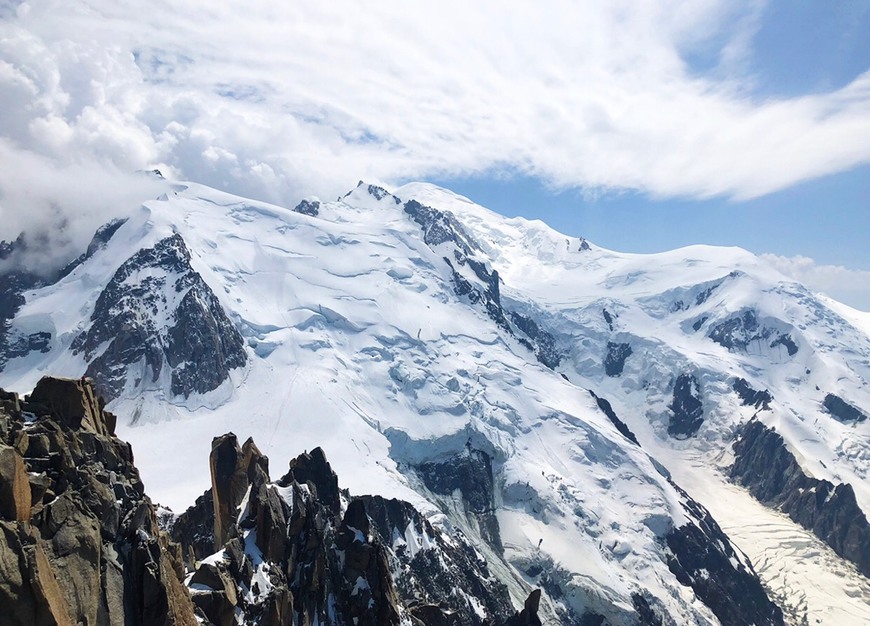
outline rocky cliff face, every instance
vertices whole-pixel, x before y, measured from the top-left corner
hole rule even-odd
[[[75,353],[83,353],[88,362],[87,375],[94,378],[100,391],[110,399],[119,396],[129,384],[134,388],[157,384],[165,367],[168,371],[169,393],[186,397],[193,393],[205,393],[218,387],[228,377],[229,371],[246,363],[243,340],[212,291],[190,264],[190,253],[179,234],[160,240],[154,247],[140,250],[120,266],[98,299],[88,329],[74,339],[71,347]]]
[[[415,616],[425,623],[482,624],[481,610],[485,615],[509,620],[513,609],[507,588],[491,571],[490,566],[467,538],[457,531],[448,537],[445,532],[435,527],[409,503],[394,499],[385,499],[379,496],[361,496],[361,500],[374,528],[386,542],[392,553],[390,560],[391,571],[399,595]]]
[[[851,485],[843,483],[835,485],[828,481],[815,479],[804,472],[780,435],[757,420],[752,420],[744,428],[739,439],[734,444],[735,460],[731,470],[731,479],[744,486],[761,502],[779,508],[804,527],[812,531],[839,555],[853,562],[864,575],[870,576],[870,525],[857,503]]]
[[[671,413],[668,429],[668,434],[678,439],[685,439],[695,435],[703,422],[703,404],[701,399],[700,386],[698,380],[693,374],[683,373],[676,378],[673,390],[673,399],[670,405]]]
[[[782,625],[784,621],[781,609],[769,599],[752,566],[734,550],[728,538],[708,511],[677,487],[685,499],[687,511],[694,521],[672,530],[665,539],[670,552],[668,559],[669,568],[681,583],[691,587],[699,598],[710,608],[723,625]],[[639,613],[644,613],[635,606]]]
[[[13,242],[0,241],[0,259],[4,269],[0,270],[0,369],[2,369],[8,360],[25,355],[34,350],[47,351],[51,336],[44,333],[24,334],[11,332],[11,323],[19,310],[26,302],[24,292],[42,284],[45,279],[21,267],[19,257],[25,253],[29,246],[23,234]]]
[[[495,323],[533,353],[538,361],[550,369],[556,369],[563,357],[555,336],[543,328],[529,316],[506,308],[501,300],[499,272],[482,259],[481,247],[451,212],[426,206],[415,200],[410,200],[403,205],[403,211],[421,227],[424,242],[431,248],[445,254],[443,259],[450,269],[455,292],[459,296],[466,298],[471,304],[481,306]],[[380,199],[379,192],[387,193],[380,188],[369,186],[369,193]]]
[[[234,434],[215,438],[210,459],[212,488],[172,524],[172,536],[182,544],[194,573],[188,580],[193,602],[213,624],[231,624],[238,615],[244,624],[312,624],[316,623],[481,625],[485,623],[536,623],[537,600],[516,614],[505,587],[493,577],[479,553],[461,537],[446,538],[408,503],[375,496],[352,497],[339,489],[338,480],[320,448],[293,459],[285,477],[270,483],[267,462],[250,439],[240,446]],[[214,547],[207,551],[204,537],[214,537]]]
[[[765,345],[770,348],[784,347],[789,357],[794,356],[799,350],[798,346],[789,333],[776,327],[775,323],[768,321],[769,326],[759,319],[755,310],[747,309],[714,325],[710,328],[707,336],[712,340],[730,350],[741,351],[746,351],[752,344]]]
[[[146,495],[133,461],[131,447],[113,436],[115,418],[104,410],[90,383],[71,379],[44,378],[22,402],[16,394],[0,392],[0,530],[0,604],[3,608],[3,624],[15,625],[49,624],[192,626],[197,623],[189,596],[182,583],[183,568],[177,546],[158,527],[154,507]]]
[[[268,461],[250,439],[240,446],[232,433],[215,439],[209,461],[213,487],[186,512],[170,523],[177,544],[159,527],[157,511],[147,496],[132,459],[131,447],[113,436],[115,417],[105,411],[90,381],[44,377],[26,399],[0,390],[0,600],[3,624],[175,626],[255,624],[259,625],[322,624],[422,625],[541,624],[537,614],[540,592],[531,594],[523,609],[515,612],[506,591],[469,543],[446,538],[407,503],[374,496],[354,498],[339,490],[337,478],[320,448],[295,458],[282,479],[270,482]]]

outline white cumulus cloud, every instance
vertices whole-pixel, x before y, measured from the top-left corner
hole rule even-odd
[[[804,284],[814,290],[824,293],[832,298],[859,310],[870,312],[870,271],[850,269],[839,265],[819,265],[811,258],[804,256],[789,257],[772,254],[763,254],[762,257],[782,273]]]
[[[80,2],[49,1],[0,5],[0,131],[6,152],[40,156],[60,169],[90,162],[107,164],[119,172],[152,167],[238,193],[290,205],[310,193],[332,198],[361,179],[394,182],[417,178],[514,173],[538,177],[555,187],[638,190],[659,197],[756,197],[801,181],[870,163],[870,72],[834,92],[758,101],[746,87],[752,81],[741,70],[763,3],[733,0],[597,1],[543,0],[535,3],[469,2],[408,3],[396,0],[309,2],[87,0]],[[0,224],[15,224],[10,213],[33,214],[31,207],[7,191],[16,184],[14,171],[0,167]],[[722,42],[718,68],[699,76],[685,59],[714,40]],[[0,239],[16,235],[3,225]]]

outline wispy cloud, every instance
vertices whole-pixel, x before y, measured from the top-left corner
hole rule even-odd
[[[29,251],[0,262],[0,273],[11,266],[22,264],[29,270],[44,274],[58,268],[84,251],[96,228],[112,219],[128,215],[140,206],[143,200],[154,198],[169,191],[167,183],[155,177],[119,169],[110,162],[95,159],[84,161],[71,160],[63,162],[12,146],[8,141],[0,138],[0,161],[3,173],[0,177],[0,211],[3,223],[0,239],[12,240],[20,233],[25,232],[25,240],[29,245]]]
[[[855,270],[835,265],[818,265],[813,259],[803,256],[788,257],[771,254],[760,255],[782,273],[806,285],[854,308],[864,311],[870,311],[870,271],[862,270]]]
[[[8,147],[44,156],[63,166],[94,160],[125,170],[154,166],[235,192],[289,204],[310,193],[332,197],[360,178],[387,181],[504,171],[536,176],[557,187],[637,189],[660,197],[756,196],[870,161],[870,72],[836,92],[756,102],[741,83],[740,62],[758,17],[758,4],[734,0],[574,2],[554,0],[533,3],[467,2],[412,3],[389,0],[373,3],[344,0],[325,2],[92,1],[23,3],[0,20],[0,132]],[[713,42],[723,70],[699,74],[687,59]],[[4,197],[0,203],[4,215],[26,209]],[[10,187],[9,173],[2,168],[0,178]]]

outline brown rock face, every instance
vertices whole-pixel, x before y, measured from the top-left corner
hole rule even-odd
[[[16,448],[0,444],[0,519],[15,521],[29,521],[31,512],[31,490],[27,470],[21,455]]]
[[[38,383],[28,398],[26,409],[38,415],[49,414],[68,428],[82,430],[108,436],[114,435],[115,417],[103,411],[92,385],[84,380],[64,378],[44,377]]]
[[[215,549],[220,550],[230,537],[239,513],[238,509],[243,500],[249,486],[253,483],[268,483],[268,460],[259,450],[250,437],[240,449],[236,435],[229,433],[213,439],[209,460],[214,508],[214,529]]]
[[[193,597],[194,604],[201,609],[207,618],[216,626],[232,626],[235,622],[235,611],[238,604],[238,599],[235,583],[222,562],[218,565],[210,563],[202,563],[191,579],[191,584],[207,587],[208,591],[200,589]]]
[[[286,485],[295,481],[302,485],[309,483],[314,486],[317,498],[327,506],[333,514],[338,514],[340,510],[340,493],[337,476],[333,471],[322,449],[318,447],[308,453],[304,453],[291,461],[288,473],[278,482],[282,485]]]
[[[73,626],[70,609],[66,597],[57,580],[38,536],[23,524],[12,522],[0,522],[0,604],[3,608],[3,623],[39,626]]]
[[[7,625],[58,625],[195,626],[194,608],[181,579],[183,573],[178,550],[158,528],[154,506],[148,498],[132,460],[131,448],[112,434],[114,418],[104,411],[90,383],[81,380],[43,378],[24,403],[0,390],[0,510],[5,521],[0,522],[0,623]],[[25,425],[23,411],[37,416]]]

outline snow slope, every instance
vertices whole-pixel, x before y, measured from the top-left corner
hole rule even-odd
[[[483,532],[458,496],[446,500],[426,489],[411,468],[452,460],[472,448],[490,455],[498,484],[494,497],[515,602],[521,603],[534,579],[524,572],[539,563],[558,573],[564,604],[576,612],[616,610],[616,623],[632,623],[632,594],[648,592],[651,603],[678,623],[719,623],[714,614],[668,570],[664,534],[689,522],[684,496],[669,483],[660,465],[667,466],[698,501],[713,507],[724,488],[722,475],[735,431],[757,411],[742,405],[730,387],[736,376],[773,393],[772,409],[757,416],[780,432],[810,475],[852,484],[863,510],[870,511],[870,421],[856,424],[834,420],[821,406],[826,393],[835,393],[860,407],[870,407],[870,341],[859,315],[812,294],[743,250],[696,246],[657,255],[619,254],[555,232],[541,222],[506,219],[446,190],[417,182],[389,192],[363,184],[335,202],[319,203],[317,217],[241,198],[192,183],[167,184],[167,193],[136,211],[104,247],[58,283],[29,292],[11,325],[15,333],[51,332],[51,349],[10,360],[0,374],[1,387],[26,391],[45,373],[80,375],[88,363],[68,348],[88,324],[101,290],[119,266],[134,253],[178,232],[187,244],[193,268],[211,288],[246,342],[248,361],[214,391],[185,397],[171,393],[168,368],[154,381],[131,368],[124,392],[109,408],[132,421],[119,425],[119,435],[131,442],[149,494],[180,511],[209,485],[207,457],[213,437],[232,430],[242,439],[251,436],[278,467],[303,450],[321,445],[350,493],[376,493],[409,501],[433,520],[478,536]],[[454,214],[478,248],[473,255],[498,271],[502,302],[533,319],[555,337],[564,357],[555,372],[540,364],[530,350],[457,291],[444,257],[452,253],[449,244],[428,245],[402,205],[411,199]],[[667,434],[674,379],[684,371],[695,375],[703,402],[703,422],[694,437],[678,441]],[[858,602],[826,602],[809,592],[792,613],[852,623],[870,618],[865,591],[845,593]],[[708,338],[710,328],[749,309],[773,335],[730,349]],[[720,506],[713,512],[744,541],[743,550],[758,562],[766,557],[739,521],[754,501],[740,489],[734,509]],[[608,399],[644,447],[637,447],[620,434],[586,389]],[[602,367],[609,343],[628,343],[632,349],[619,376],[608,376]],[[843,562],[835,555],[807,571],[824,581]],[[794,593],[794,581],[772,572],[766,580],[776,594]],[[172,302],[154,313],[159,324],[172,324]],[[477,284],[469,264],[453,264],[458,273]],[[772,347],[770,339],[785,335],[798,347],[793,356],[786,341]],[[850,589],[867,587],[853,569]],[[707,473],[687,471],[692,464],[712,467]],[[793,559],[802,560],[809,552],[793,548]]]

